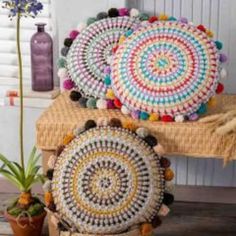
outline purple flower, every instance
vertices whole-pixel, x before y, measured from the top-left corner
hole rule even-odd
[[[18,14],[20,14],[20,16],[24,16],[26,17],[28,16],[33,17],[37,16],[39,12],[43,9],[43,4],[37,0],[4,0],[3,3],[3,8],[5,8],[9,10],[9,17],[12,18],[16,16]]]

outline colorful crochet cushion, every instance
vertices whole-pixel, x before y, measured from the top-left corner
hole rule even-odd
[[[58,74],[64,82],[64,87],[68,89],[76,88],[84,97],[105,98],[107,90],[107,85],[104,81],[107,73],[107,67],[110,63],[112,54],[112,48],[118,43],[120,36],[130,29],[134,29],[140,21],[139,13],[136,9],[129,10],[125,8],[119,9],[112,8],[107,13],[105,12],[99,13],[96,18],[89,18],[87,21],[87,26],[83,25],[80,25],[78,30],[71,31],[69,37],[65,39],[64,46],[61,52],[63,57],[59,61],[59,68]]]
[[[136,128],[130,124],[122,126],[121,122],[117,119],[113,119],[109,121],[101,119],[98,125],[92,120],[87,121],[84,127],[75,131],[75,135],[67,135],[62,143],[66,146],[60,146],[56,153],[56,156],[52,156],[49,161],[49,167],[52,169],[48,171],[49,181],[44,185],[46,205],[54,212],[56,211],[63,221],[65,225],[69,225],[69,229],[73,229],[77,232],[81,233],[102,234],[112,234],[125,232],[135,226],[140,226],[140,231],[145,230],[151,231],[160,222],[158,215],[166,215],[169,210],[167,205],[173,202],[173,196],[169,193],[167,193],[165,181],[170,181],[173,177],[173,173],[169,167],[171,162],[159,155],[163,153],[163,149],[155,137],[149,134],[149,131],[144,128]],[[52,197],[53,197],[56,208],[53,206]],[[124,127],[129,127],[133,130],[125,129]]]
[[[156,114],[160,117],[165,117],[181,119],[187,116],[191,118],[196,112],[206,111],[206,104],[209,100],[223,84],[219,84],[220,55],[219,50],[222,46],[219,42],[215,42],[207,35],[206,30],[203,26],[196,27],[191,24],[189,24],[174,20],[167,21],[150,21],[143,24],[134,32],[130,30],[125,34],[126,38],[116,51],[111,67],[112,87],[117,98],[131,111],[141,114],[147,118],[151,114]]]

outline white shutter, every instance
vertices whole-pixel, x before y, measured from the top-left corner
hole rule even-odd
[[[18,85],[18,63],[17,59],[16,38],[16,19],[10,20],[8,17],[8,10],[6,9],[0,8],[0,100],[5,95],[6,91],[11,88],[16,88]],[[35,23],[42,22],[47,24],[46,29],[47,32],[52,35],[52,7],[51,0],[41,0],[44,6],[43,11],[35,18],[21,18],[21,45],[23,64],[23,75],[24,85],[31,86],[31,73],[30,50],[30,40],[32,35],[36,32],[36,28]]]

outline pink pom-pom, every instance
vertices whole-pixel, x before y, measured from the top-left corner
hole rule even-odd
[[[69,35],[69,37],[73,40],[75,40],[79,33],[77,30],[72,30]]]
[[[67,90],[71,90],[74,86],[74,82],[70,79],[68,79],[64,81],[63,84],[63,88]]]
[[[188,23],[188,19],[184,17],[181,17],[179,20],[179,22],[186,24]]]
[[[119,11],[119,16],[129,16],[129,10],[126,8],[120,8]]]

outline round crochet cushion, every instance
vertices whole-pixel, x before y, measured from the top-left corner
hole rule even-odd
[[[119,48],[114,56],[112,66],[112,86],[116,96],[131,110],[139,110],[150,113],[156,113],[160,115],[169,115],[173,116],[182,115],[189,115],[197,111],[201,105],[206,103],[214,94],[219,81],[219,53],[214,42],[203,32],[191,25],[173,21],[161,21],[141,26],[129,37],[125,41]]]
[[[110,63],[112,53],[112,49],[114,45],[118,43],[120,36],[126,32],[127,30],[135,28],[140,21],[136,18],[125,16],[126,17],[105,18],[107,19],[100,20],[90,25],[81,32],[77,37],[73,43],[67,56],[67,65],[69,74],[71,78],[74,82],[78,89],[86,96],[90,96],[98,98],[104,98],[106,94],[107,87],[104,83],[104,79],[105,75],[104,70]]]
[[[72,141],[64,150],[57,160],[54,170],[52,185],[52,193],[59,215],[64,219],[76,227],[78,231],[82,233],[101,234],[111,234],[124,232],[131,227],[144,222],[150,222],[155,215],[157,215],[163,200],[165,180],[164,179],[164,170],[160,165],[160,158],[148,144],[132,132],[122,128],[101,127],[99,128],[93,128],[81,134]]]
[[[105,236],[141,236],[140,229],[138,229],[140,228],[129,231],[125,233],[117,234],[113,235],[109,234],[110,235],[102,235]],[[84,234],[76,233],[64,232],[60,232],[60,236],[97,236],[97,233],[96,235],[94,234]]]

